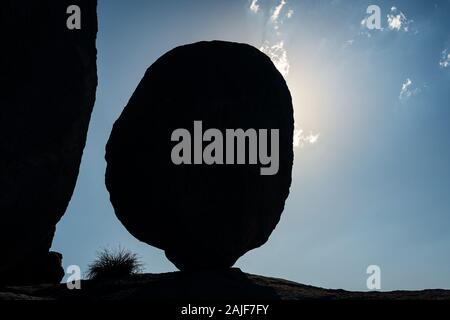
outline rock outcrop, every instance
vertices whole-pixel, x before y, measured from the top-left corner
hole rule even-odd
[[[344,301],[348,300],[371,301],[416,301],[420,300],[437,301],[450,301],[450,290],[432,289],[417,291],[366,292],[349,291],[338,289],[327,289],[298,283],[286,280],[245,273],[238,269],[233,268],[226,270],[216,270],[204,272],[176,272],[160,274],[140,274],[120,279],[101,281],[86,280],[81,282],[81,290],[69,290],[65,284],[21,287],[11,287],[0,289],[0,300],[53,300],[69,302],[94,301],[114,301],[118,302],[145,301],[145,304],[153,306],[159,304],[162,300],[169,301],[186,301],[190,303],[197,301],[255,301],[295,300],[310,301]]]
[[[74,190],[91,114],[94,103],[97,83],[95,45],[97,29],[96,0],[46,0],[42,1],[26,0],[8,0],[2,2],[0,13],[0,27],[2,31],[2,47],[0,54],[2,92],[0,99],[0,283],[14,283],[59,282],[63,275],[60,255],[49,252],[56,225],[64,213]],[[66,12],[70,5],[77,5],[81,11],[81,29],[69,30],[66,23],[70,15]]]
[[[116,215],[132,235],[144,242],[165,250],[166,256],[181,270],[224,268],[232,266],[238,258],[248,251],[264,244],[279,221],[290,188],[293,158],[292,141],[294,125],[291,96],[284,79],[267,56],[250,45],[219,41],[194,43],[176,48],[159,58],[147,71],[120,117],[115,123],[106,150],[107,169],[106,174],[106,183]],[[261,175],[261,165],[248,164],[174,164],[171,158],[172,147],[177,144],[170,139],[175,129],[183,128],[193,133],[193,121],[202,121],[203,131],[213,128],[225,133],[226,129],[279,129],[279,169],[275,175]]]

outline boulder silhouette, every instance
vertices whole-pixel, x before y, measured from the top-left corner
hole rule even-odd
[[[220,41],[193,43],[178,47],[165,54],[149,67],[120,117],[115,123],[106,148],[106,184],[116,215],[130,233],[140,240],[165,251],[167,258],[181,270],[228,268],[240,257],[248,251],[264,244],[279,221],[290,187],[293,158],[292,141],[294,125],[291,95],[284,79],[267,56],[250,45]],[[227,129],[279,129],[279,171],[273,175],[260,175],[261,164],[173,164],[170,154],[176,142],[171,141],[172,131],[184,127],[192,133],[194,121],[202,121],[203,129],[214,128],[223,132]]]
[[[0,101],[0,284],[15,283],[59,282],[64,274],[61,264],[61,255],[49,252],[56,225],[64,213],[74,190],[95,96],[97,82],[95,45],[97,29],[96,0],[60,0],[56,1],[8,0],[2,2],[0,13],[0,27],[3,31],[0,58],[2,91]],[[66,9],[71,5],[79,5],[81,13],[81,30],[69,30],[65,21],[70,17]]]

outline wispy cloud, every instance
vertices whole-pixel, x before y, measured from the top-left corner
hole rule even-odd
[[[292,9],[288,10],[288,11],[286,15],[287,18],[291,18],[293,16],[294,12],[294,11],[295,10]]]
[[[420,88],[416,87],[414,89],[412,80],[409,78],[408,77],[402,85],[401,90],[399,96],[399,100],[401,101],[405,101],[414,96],[420,93]]]
[[[283,8],[286,4],[286,2],[285,0],[281,0],[279,4],[273,9],[271,17],[271,21],[276,24],[277,23],[281,12]]]
[[[390,12],[387,16],[388,24],[388,28],[391,30],[408,32],[410,28],[410,24],[414,21],[412,20],[407,19],[406,15],[395,7],[390,8]]]
[[[366,17],[362,19],[360,23],[361,26],[365,28],[367,23],[367,17]]]
[[[264,31],[264,40],[259,49],[271,59],[275,66],[284,77],[286,77],[290,70],[290,63],[288,57],[288,52],[285,45],[286,35],[283,31],[283,23],[288,19],[292,18],[295,12],[289,5],[288,0],[278,0],[277,5],[266,9],[264,7],[258,0],[251,0],[249,10],[254,13],[267,10],[267,19],[266,28]],[[318,142],[320,135],[319,133],[312,133],[306,134],[301,128],[297,128],[294,132],[294,146],[302,148],[307,145],[314,145]]]
[[[305,134],[303,129],[295,129],[294,134],[293,143],[294,147],[298,147],[302,148],[307,145],[312,145],[316,144],[319,140],[320,134],[314,134],[310,132],[309,134]]]
[[[258,13],[258,12],[260,8],[259,3],[258,5],[258,0],[252,0],[249,8],[253,13]]]
[[[275,6],[267,9],[270,14],[270,17],[266,26],[267,29],[265,35],[262,45],[260,46],[260,50],[270,57],[274,64],[283,76],[285,77],[289,74],[290,65],[288,57],[288,53],[285,44],[285,36],[281,27],[286,19],[290,19],[294,15],[294,10],[288,7],[288,4],[286,0],[279,0]],[[257,0],[251,0],[249,8],[251,12],[256,13],[264,9]]]
[[[450,52],[449,54],[448,49],[444,49],[441,54],[441,58],[439,62],[440,67],[445,68],[450,67]]]
[[[408,77],[403,84],[400,92],[399,99],[403,99],[405,97],[410,95],[409,93],[409,89],[412,84],[412,82]]]
[[[260,50],[270,57],[272,61],[281,74],[285,77],[289,72],[290,66],[287,55],[287,51],[284,47],[284,43],[282,40],[272,45],[267,41],[261,46]]]

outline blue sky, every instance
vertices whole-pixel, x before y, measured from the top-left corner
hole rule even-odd
[[[341,0],[299,1],[291,0],[177,1],[99,0],[98,66],[99,86],[76,189],[66,214],[58,224],[53,249],[64,253],[64,266],[78,264],[84,271],[100,248],[122,246],[138,253],[145,263],[147,272],[164,272],[176,270],[161,251],[139,241],[128,233],[115,216],[104,183],[104,148],[112,127],[147,68],[163,53],[181,44],[217,39],[248,43],[260,48],[269,55],[284,74],[293,97],[297,130],[292,187],[282,218],[267,244],[248,253],[235,264],[246,272],[278,277],[317,286],[366,291],[366,267],[373,264],[381,267],[382,290],[436,288],[450,288],[450,103],[450,1],[347,1]],[[381,30],[369,30],[363,23],[368,5],[378,5],[381,10]]]

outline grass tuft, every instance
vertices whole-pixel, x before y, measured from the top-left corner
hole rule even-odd
[[[125,277],[142,272],[143,268],[143,264],[137,254],[125,249],[119,247],[119,249],[113,250],[105,248],[98,253],[98,257],[88,266],[88,270],[86,275],[88,279],[95,280],[116,279]]]

